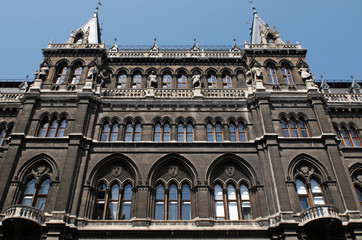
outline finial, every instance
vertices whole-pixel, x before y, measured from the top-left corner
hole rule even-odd
[[[322,82],[324,82],[324,80],[323,75],[320,75]]]
[[[234,43],[236,43],[236,39],[235,38],[233,39]]]
[[[98,2],[95,12],[99,12],[98,11],[100,7],[101,5],[102,7],[102,4],[100,0],[98,0]]]
[[[26,77],[25,81],[27,81],[29,77],[29,75],[26,75]]]
[[[194,43],[196,43],[196,38],[194,38]]]
[[[154,43],[156,43],[157,39],[158,38],[154,38]]]
[[[118,38],[114,38],[114,43],[116,43],[117,39]]]
[[[350,76],[353,81],[355,81],[354,78],[354,76],[352,75]]]

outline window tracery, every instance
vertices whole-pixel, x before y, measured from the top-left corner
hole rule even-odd
[[[339,128],[336,126],[334,127],[338,138],[341,140],[341,146],[346,147],[360,147],[361,145],[361,141],[358,133],[356,129],[352,126],[348,128],[344,126],[343,126]]]
[[[59,121],[57,117],[53,117],[50,121],[48,117],[44,117],[41,122],[37,133],[37,137],[63,137],[66,129],[67,123],[67,119],[64,117],[58,118],[60,119]]]
[[[270,63],[268,63],[266,67],[267,74],[269,83],[273,85],[277,85],[278,83],[276,72],[276,69],[274,64]]]
[[[118,78],[117,84],[117,88],[120,88],[125,89],[127,86],[127,75],[125,73],[121,73]]]
[[[309,133],[305,119],[302,117],[301,116],[298,120],[294,117],[290,117],[290,119],[288,119],[285,117],[281,117],[280,122],[284,138],[285,137],[309,137]]]
[[[79,63],[75,64],[73,68],[71,80],[71,84],[78,84],[80,82],[81,76],[83,69],[82,65],[80,64],[82,63]]]
[[[6,146],[7,144],[5,140],[7,138],[8,138],[12,130],[12,126],[6,127],[7,126],[2,126],[0,129],[0,146]]]
[[[285,63],[283,63],[281,68],[285,84],[290,85],[294,85],[291,69],[289,64]]]
[[[235,141],[246,142],[247,140],[247,138],[244,124],[241,122],[238,123],[238,125],[234,125],[236,124],[232,121],[229,125],[230,139],[231,142],[237,142]]]

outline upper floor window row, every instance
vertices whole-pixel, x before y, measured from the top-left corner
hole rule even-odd
[[[55,77],[55,84],[63,84],[68,83],[76,85],[77,83],[78,85],[81,80],[83,71],[84,68],[82,64],[78,62],[71,67],[70,67],[65,63],[60,64],[57,69]]]
[[[352,126],[348,128],[344,126],[343,126],[339,128],[336,125],[335,127],[335,131],[338,137],[341,141],[340,145],[344,147],[359,147],[361,146],[361,142],[358,131],[353,127]]]
[[[67,125],[67,119],[64,117],[59,118],[55,117],[51,118],[45,117],[41,120],[37,133],[36,137],[62,137],[64,136]]]
[[[108,121],[104,122],[102,128],[101,127],[100,141],[105,142],[109,141],[110,142],[120,141],[121,140],[119,137],[120,126],[117,122],[109,123]],[[133,124],[129,122],[125,125],[123,130],[124,134],[122,139],[126,142],[137,142],[141,141],[141,136],[142,126],[140,122],[135,122],[137,123]]]
[[[285,118],[287,117],[282,117],[280,121],[281,126],[284,138],[285,137],[308,137],[310,136],[305,119],[301,117],[298,119],[294,117],[292,117],[289,119]]]
[[[278,81],[277,72],[279,71],[273,63],[267,63],[266,68],[267,75],[269,84],[273,85],[277,85],[279,83]],[[293,81],[292,71],[290,65],[286,63],[282,63],[280,69],[283,76],[284,83],[287,85],[294,85],[294,79]]]

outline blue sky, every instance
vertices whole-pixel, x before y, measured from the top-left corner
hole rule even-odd
[[[248,0],[184,0],[180,1],[172,0],[103,0],[103,5],[99,12],[100,20],[103,24],[102,39],[107,45],[111,45],[116,37],[118,45],[151,45],[156,36],[158,45],[192,45],[194,37],[199,45],[232,45],[234,37],[241,47],[245,39],[249,42],[249,27],[246,22],[252,20],[252,10]],[[279,31],[282,39],[294,43],[299,42],[303,47],[308,49],[307,60],[313,74],[318,79],[321,74],[327,79],[349,79],[352,73],[356,79],[362,80],[362,0],[332,0],[326,1],[306,0],[302,1],[292,0],[254,0],[259,16],[271,26],[275,25]],[[80,27],[91,17],[97,4],[97,0],[2,0],[0,20],[1,33],[0,44],[1,51],[0,58],[0,79],[22,79],[28,74],[32,79],[42,60],[41,48],[45,48],[51,39],[56,43],[62,43],[66,42],[72,29]]]

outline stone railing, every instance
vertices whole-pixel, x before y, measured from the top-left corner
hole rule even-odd
[[[21,98],[23,98],[24,93],[0,93],[0,102],[19,102]]]
[[[245,97],[245,93],[243,90],[231,89],[203,89],[202,92],[203,96],[207,98],[232,98]]]
[[[326,94],[324,95],[327,100],[327,102],[331,103],[335,103],[344,102],[342,103],[351,102],[362,102],[362,96],[361,94],[357,94],[348,93],[344,94]]]
[[[330,218],[339,219],[339,212],[337,208],[332,206],[326,205],[320,205],[322,206],[317,206],[306,209],[300,214],[302,226],[312,221],[325,218]]]
[[[25,219],[36,223],[40,225],[43,225],[46,219],[44,213],[40,210],[36,208],[30,206],[20,205],[15,205],[8,207],[5,212],[3,221],[7,220],[8,219]]]
[[[110,90],[104,90],[103,93],[104,96],[112,96],[124,98],[142,98],[146,96],[146,90],[142,89],[114,89]]]
[[[222,50],[222,51],[205,50],[201,49],[200,51],[194,52],[187,50],[161,50],[157,52],[153,52],[149,50],[128,50],[108,51],[108,57],[113,58],[111,57],[128,58],[143,58],[147,57],[158,58],[231,58],[243,56],[241,51]]]
[[[299,44],[245,44],[244,48],[247,49],[302,49],[301,45]]]
[[[53,49],[89,49],[103,49],[105,48],[105,44],[104,43],[96,44],[88,44],[90,43],[82,44],[73,43],[57,44],[49,43],[48,46],[48,48]]]
[[[190,89],[156,89],[154,94],[155,96],[155,98],[192,98],[194,95],[194,91]]]

